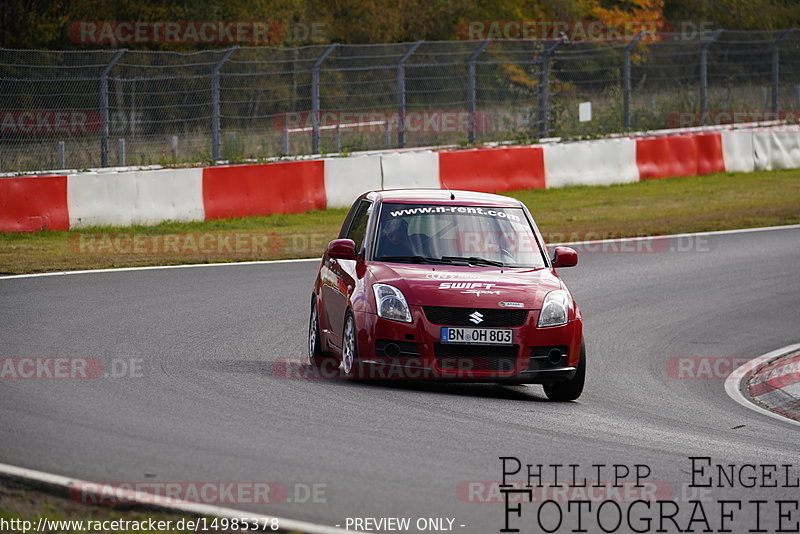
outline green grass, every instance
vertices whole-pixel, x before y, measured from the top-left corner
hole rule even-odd
[[[507,195],[520,199],[528,206],[548,242],[718,230],[800,223],[800,169],[751,173],[723,173],[698,177],[664,179],[604,187],[591,186],[512,192]],[[327,242],[336,235],[347,210],[338,209],[291,215],[278,215],[194,223],[166,223],[150,227],[116,228],[95,228],[58,232],[0,234],[0,273],[9,274],[95,268],[276,259],[320,256]],[[223,245],[226,238],[233,244],[237,234],[243,236],[245,244],[228,248],[222,245],[193,249],[190,244],[204,238]],[[135,235],[145,245],[136,252],[125,247],[126,240]],[[159,248],[160,239],[179,240],[179,250]],[[123,247],[116,247],[114,238],[121,235]]]
[[[527,205],[548,241],[568,240],[709,231],[800,223],[800,169],[791,170],[747,173],[720,173],[705,176],[651,180],[630,184],[602,187],[581,186],[572,188],[515,192],[508,195],[519,199]]]

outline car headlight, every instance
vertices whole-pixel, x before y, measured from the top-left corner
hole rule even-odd
[[[405,322],[412,322],[411,314],[406,300],[401,291],[393,286],[385,284],[373,284],[373,290],[375,295],[378,316],[387,319]]]
[[[538,323],[538,327],[544,327],[557,326],[566,324],[568,319],[569,296],[566,290],[555,290],[548,293],[545,298],[539,317]]]

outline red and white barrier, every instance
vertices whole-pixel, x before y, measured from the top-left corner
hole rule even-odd
[[[800,167],[800,133],[795,129],[783,129],[779,131],[761,131],[753,132],[754,157],[756,170],[766,170],[789,169]]]
[[[493,193],[526,189],[545,189],[545,172],[542,147],[515,146],[509,147],[486,148],[439,152],[439,182],[451,189],[459,189]]]
[[[32,177],[18,177],[0,178],[0,231],[7,232],[22,232],[44,230],[66,230],[70,228],[67,203],[67,176],[34,176]]]
[[[319,160],[246,165],[218,166],[202,169],[202,195],[206,220],[277,214],[298,213],[326,208],[324,177],[324,162]]]
[[[722,139],[719,133],[681,135],[636,139],[636,159],[641,180],[647,179],[685,176],[693,176],[725,171],[724,152],[722,146]]]
[[[202,221],[205,217],[201,183],[203,168],[191,168],[117,173],[84,173],[67,176],[67,202],[69,213],[69,227],[153,225],[167,220],[180,221]]]
[[[639,178],[636,155],[637,141],[626,138],[619,138],[548,145],[544,146],[544,166],[547,188],[581,185],[607,185],[636,182]]]
[[[727,131],[721,133],[723,156],[725,170],[729,172],[753,172],[755,169],[755,158],[753,140],[753,135],[751,131]]]
[[[380,155],[367,155],[324,159],[324,189],[328,208],[340,208],[349,207],[357,197],[366,191],[381,189],[382,180]]]
[[[201,168],[82,173],[66,176],[40,176],[0,178],[0,232],[55,230],[101,225],[152,225],[166,220],[193,221],[275,214],[295,213],[328,208],[346,208],[364,191],[412,187],[447,188],[492,192],[585,185],[609,185],[676,176],[692,176],[724,171],[743,171],[800,168],[800,126],[733,131],[696,131],[647,137],[639,136],[543,145],[490,147],[437,151],[403,151],[308,160]]]
[[[382,189],[421,188],[440,188],[439,152],[431,151],[415,151],[411,152],[400,152],[381,155]]]

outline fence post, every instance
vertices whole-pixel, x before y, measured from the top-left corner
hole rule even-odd
[[[63,140],[57,142],[57,146],[58,168],[61,169],[66,169],[65,143]]]
[[[405,63],[415,52],[424,41],[417,41],[411,45],[399,61],[397,67],[397,99],[398,123],[397,144],[398,148],[404,148],[405,144],[405,122],[406,102],[405,79]]]
[[[109,165],[108,158],[108,143],[110,131],[109,120],[108,81],[108,76],[113,68],[122,56],[127,50],[121,49],[116,51],[109,62],[101,72],[99,93],[100,103],[101,125],[100,167],[106,167]]]
[[[631,53],[633,49],[648,32],[642,31],[634,37],[626,47],[624,51],[623,80],[623,127],[628,130],[631,126],[630,106],[631,94]]]
[[[118,166],[125,166],[126,162],[126,155],[125,138],[118,138],[118,155],[117,153],[118,160]]]
[[[485,40],[475,49],[469,57],[467,62],[468,72],[468,111],[469,115],[468,136],[468,143],[475,143],[475,124],[476,102],[476,77],[475,62],[490,43],[490,40]]]
[[[328,46],[315,61],[311,68],[311,84],[312,140],[312,154],[318,154],[320,150],[320,121],[319,123],[320,103],[319,74],[320,66],[325,60],[334,50],[339,45],[335,43]]]
[[[700,59],[700,70],[699,74],[700,90],[700,125],[704,125],[708,110],[708,91],[707,68],[707,63],[708,51],[710,47],[718,38],[721,34],[723,30],[719,29],[712,33],[708,40],[702,45]]]
[[[549,56],[562,44],[563,40],[559,40],[552,43],[542,54],[539,61],[541,64],[540,69],[539,88],[540,86],[538,107],[539,137],[542,138],[549,136],[548,114],[549,100]]]
[[[212,115],[212,123],[211,128],[212,132],[212,161],[215,162],[221,159],[221,151],[220,132],[221,128],[220,111],[220,90],[219,73],[223,65],[238,48],[238,45],[226,50],[220,59],[214,66],[211,73],[211,93]]]
[[[771,110],[773,114],[777,114],[778,110],[779,90],[779,51],[781,43],[789,37],[789,35],[797,28],[790,28],[781,33],[781,34],[772,45],[772,93]]]

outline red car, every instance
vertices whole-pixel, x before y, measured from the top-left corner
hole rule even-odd
[[[478,382],[540,383],[549,399],[563,401],[578,399],[583,389],[586,363],[580,310],[555,269],[577,265],[577,253],[568,247],[556,247],[552,261],[548,256],[544,242],[527,208],[519,201],[505,196],[463,191],[417,189],[367,192],[357,199],[347,215],[337,240],[330,242],[320,264],[311,299],[308,341],[309,365],[320,367],[329,366],[348,377],[421,380],[432,379]]]

